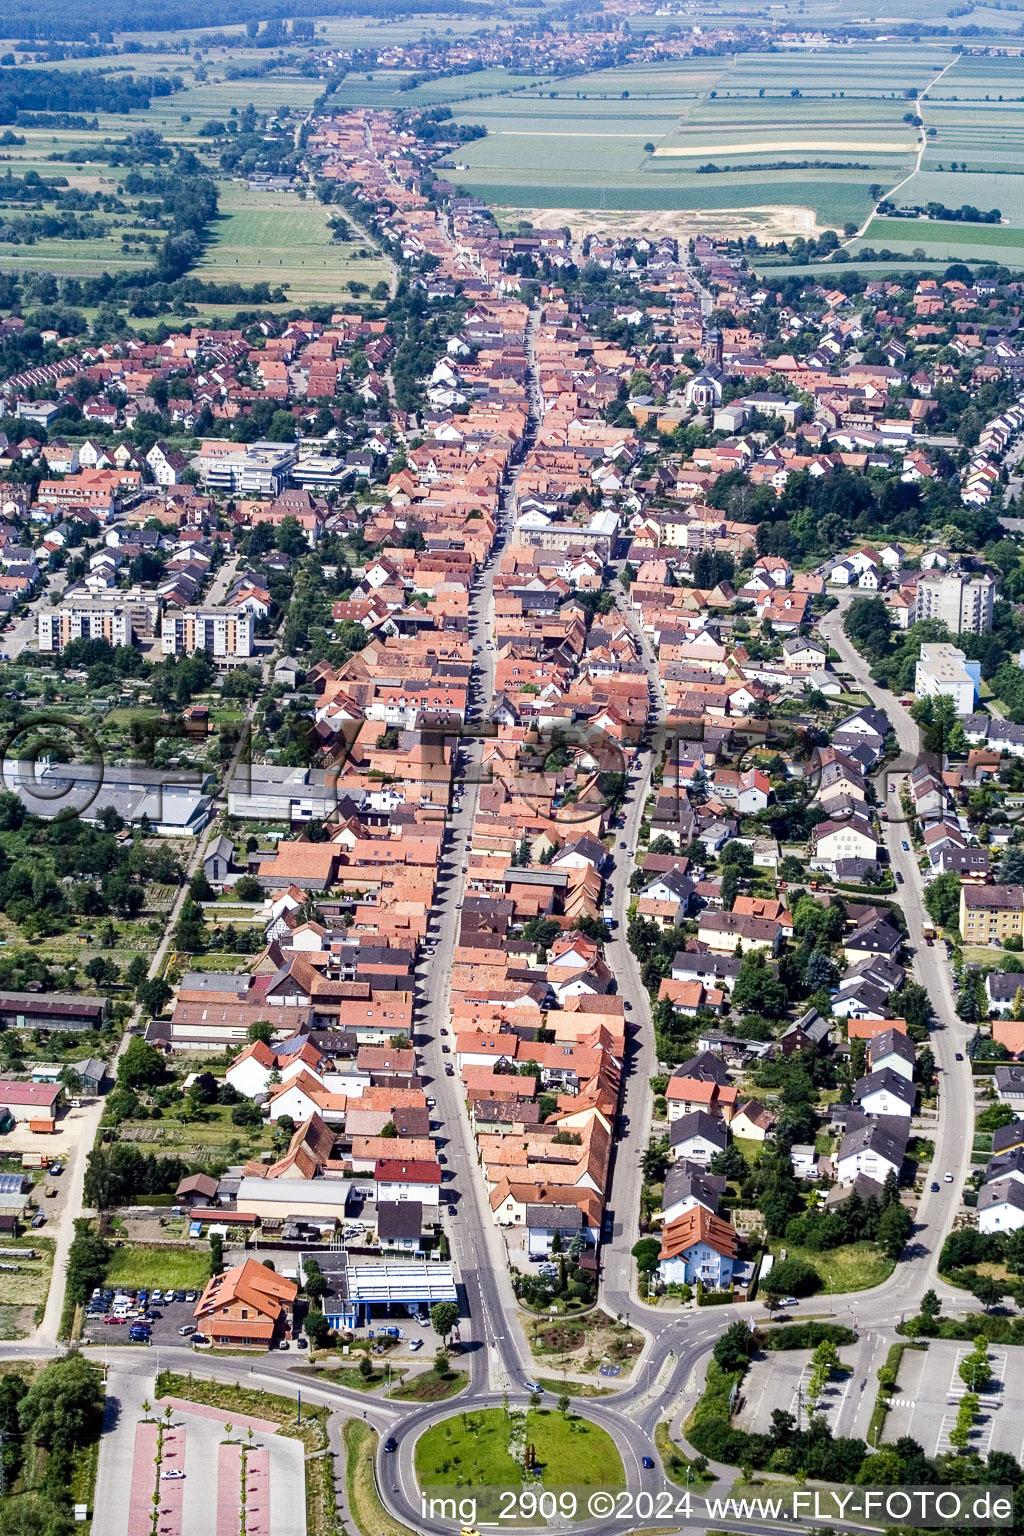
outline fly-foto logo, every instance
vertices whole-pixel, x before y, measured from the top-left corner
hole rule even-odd
[[[80,721],[62,712],[45,710],[26,717],[10,728],[0,744],[0,760],[4,789],[18,795],[27,811],[48,820],[67,810],[81,816],[95,803],[104,785],[105,773],[102,749],[94,733]]]

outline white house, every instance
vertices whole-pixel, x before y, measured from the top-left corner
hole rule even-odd
[[[916,1052],[914,1044],[908,1035],[898,1030],[890,1029],[879,1034],[869,1042],[868,1054],[872,1075],[881,1071],[890,1071],[910,1082],[914,1079]]]
[[[861,1173],[883,1185],[890,1171],[898,1177],[901,1170],[906,1147],[906,1138],[895,1134],[877,1124],[869,1122],[846,1133],[840,1144],[836,1162],[837,1179],[841,1184],[852,1183]]]
[[[901,1116],[909,1120],[912,1115],[917,1091],[912,1081],[890,1069],[873,1071],[855,1084],[853,1096],[854,1100],[866,1114],[878,1116]]]
[[[1014,1179],[999,1179],[982,1186],[978,1196],[977,1210],[978,1230],[984,1234],[1003,1231],[1014,1231],[1024,1225],[1024,1185]]]
[[[684,1113],[670,1124],[670,1155],[675,1162],[686,1161],[708,1169],[714,1156],[725,1149],[728,1141],[728,1134],[723,1120],[701,1110]]]

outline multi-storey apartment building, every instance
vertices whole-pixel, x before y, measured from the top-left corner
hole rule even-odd
[[[133,644],[134,632],[131,616],[125,606],[86,599],[72,599],[61,603],[57,608],[42,610],[37,614],[37,641],[40,652],[60,652],[74,639],[106,640],[113,646],[125,646]]]
[[[251,616],[234,608],[212,607],[199,607],[165,612],[162,622],[162,650],[164,655],[190,655],[203,650],[214,660],[230,660],[250,657],[253,653],[253,621]]]
[[[986,572],[929,569],[922,572],[917,585],[915,620],[939,619],[954,633],[991,631],[996,583],[994,578]]]

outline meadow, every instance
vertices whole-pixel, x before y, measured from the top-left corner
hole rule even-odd
[[[219,212],[202,258],[194,274],[209,281],[251,283],[266,280],[273,287],[283,284],[293,302],[339,303],[351,280],[372,287],[389,276],[386,262],[358,237],[347,243],[333,243],[326,207],[314,201],[304,201],[294,192],[253,192],[236,182],[219,183]]]

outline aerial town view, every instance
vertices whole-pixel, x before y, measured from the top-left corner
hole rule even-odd
[[[0,1536],[483,1536],[487,1532],[660,1536],[1024,1531],[1024,4],[1003,0],[199,0],[0,0]]]

